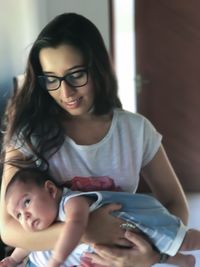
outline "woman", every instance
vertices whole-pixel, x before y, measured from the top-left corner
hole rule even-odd
[[[1,194],[1,235],[3,240],[13,246],[37,250],[52,249],[59,233],[62,229],[62,223],[54,224],[46,230],[27,235],[7,214],[4,203],[4,194],[6,186],[11,178],[18,168],[35,164],[42,169],[48,169],[60,183],[69,183],[74,189],[89,190],[117,190],[133,192],[137,190],[140,173],[144,176],[154,195],[173,213],[187,223],[188,212],[184,193],[161,145],[161,137],[148,120],[140,115],[131,113],[123,110],[117,94],[117,84],[114,72],[102,38],[97,28],[87,19],[80,15],[69,13],[57,17],[44,27],[33,45],[29,55],[24,85],[14,96],[7,108],[5,125],[7,125],[4,140],[4,146],[5,158]],[[131,249],[120,249],[103,247],[99,250],[97,246],[97,254],[88,256],[101,265],[125,267],[132,266],[150,266],[154,263],[158,262],[159,256],[143,238],[132,233],[126,234],[120,228],[121,221],[113,218],[108,213],[121,207],[116,204],[104,208],[103,212],[98,211],[91,215],[91,222],[82,241],[100,244],[110,241],[118,245],[130,245],[130,240],[135,246]],[[103,226],[100,219],[105,216]]]

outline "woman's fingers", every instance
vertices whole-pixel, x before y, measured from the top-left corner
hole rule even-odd
[[[91,213],[90,216],[89,222],[87,226],[87,228],[82,240],[83,241],[87,243],[109,244],[118,244],[118,240],[125,237],[124,236],[124,230],[120,229],[120,225],[123,221],[122,220],[111,215],[112,212],[120,209],[122,205],[116,204],[110,204],[102,207]],[[104,222],[102,224],[102,218],[104,218]]]
[[[152,247],[150,243],[144,238],[144,236],[137,233],[135,233],[130,231],[126,231],[124,236],[131,242],[134,244],[134,249],[142,252],[152,251]]]
[[[157,262],[158,262],[158,253],[153,250],[152,247],[144,237],[130,231],[126,231],[125,236],[132,244],[132,248],[118,248],[109,246],[97,245],[94,246],[95,253],[85,253],[85,256],[90,259],[92,263],[103,265],[107,267],[144,267],[149,267]]]
[[[105,265],[101,265],[97,263],[98,261],[96,258],[96,263],[91,262],[93,261],[93,260],[85,256],[84,255],[81,259],[81,262],[79,266],[77,267],[105,267]]]
[[[121,249],[102,246],[99,246],[95,248],[95,252],[97,253],[85,253],[85,256],[90,259],[93,267],[93,264],[97,264],[101,266],[110,267],[129,267],[129,265],[127,263],[128,251],[124,251]]]
[[[122,206],[122,205],[117,203],[114,203],[104,206],[105,210],[109,211],[107,212],[110,213],[114,211],[120,210]]]

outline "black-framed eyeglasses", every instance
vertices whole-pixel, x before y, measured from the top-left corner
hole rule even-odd
[[[38,76],[38,80],[41,86],[47,90],[50,91],[57,90],[61,86],[61,82],[64,81],[70,86],[75,88],[76,87],[81,87],[87,84],[88,80],[88,67],[84,68],[82,68],[75,71],[69,73],[62,77],[58,77],[53,75],[42,75]]]

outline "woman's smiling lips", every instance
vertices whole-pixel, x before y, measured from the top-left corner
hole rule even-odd
[[[82,99],[82,97],[66,102],[65,101],[61,102],[63,103],[65,107],[72,109],[78,108]]]

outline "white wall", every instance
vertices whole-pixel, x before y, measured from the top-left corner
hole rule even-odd
[[[95,23],[95,24],[103,35],[105,43],[106,43],[107,47],[109,47],[109,19],[108,4],[108,0],[56,0],[58,1],[52,0],[46,0],[48,3],[47,8],[48,20],[51,20],[55,15],[56,14],[60,14],[67,11],[68,12],[74,12],[83,14],[85,16]]]
[[[9,94],[12,87],[12,80],[14,76],[24,72],[27,55],[32,43],[44,25],[50,20],[57,15],[66,12],[76,12],[85,15],[94,22],[99,29],[103,36],[107,47],[109,47],[109,27],[108,0],[56,0],[0,0],[0,76],[0,113],[2,110],[6,99]]]
[[[10,90],[12,83],[12,77],[24,71],[24,60],[28,45],[30,44],[37,31],[36,16],[33,1],[21,0],[4,0],[6,1],[0,0],[0,39],[1,37],[0,46],[0,98],[1,108],[6,97]]]

